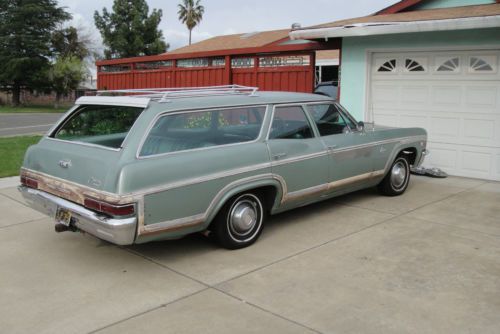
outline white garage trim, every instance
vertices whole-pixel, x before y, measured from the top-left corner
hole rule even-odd
[[[372,22],[349,24],[343,26],[307,29],[302,29],[293,31],[289,33],[291,40],[300,39],[315,39],[324,38],[326,41],[329,38],[366,36],[405,33],[442,31],[450,31],[470,29],[492,28],[500,26],[500,15],[493,15],[491,16],[485,16],[447,19],[400,22]]]
[[[366,109],[366,119],[380,124],[398,126],[417,126],[426,128],[429,133],[429,149],[434,152],[428,161],[429,165],[442,168],[454,175],[500,180],[500,46],[476,48],[415,48],[402,50],[371,50],[367,52]]]

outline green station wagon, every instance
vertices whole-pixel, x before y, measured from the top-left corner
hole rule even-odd
[[[203,88],[105,92],[98,96],[82,97],[38,143],[28,149],[21,170],[21,192],[32,207],[54,218],[56,231],[82,231],[116,244],[123,245],[178,238],[194,232],[205,232],[213,237],[224,247],[232,249],[248,246],[257,240],[262,231],[267,216],[368,187],[377,186],[382,194],[392,196],[402,194],[407,188],[410,176],[410,166],[419,166],[426,153],[426,131],[420,128],[392,128],[358,123],[343,107],[326,96],[300,93],[272,92],[258,92],[256,88],[239,86],[220,86]]]

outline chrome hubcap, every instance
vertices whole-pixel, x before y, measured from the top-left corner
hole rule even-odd
[[[230,216],[230,227],[232,232],[240,236],[243,236],[249,233],[253,229],[256,224],[258,220],[258,214],[256,204],[248,200],[244,200],[239,202],[235,205],[231,211]]]
[[[391,184],[396,188],[400,188],[404,183],[406,179],[407,173],[406,167],[403,162],[398,162],[392,167],[391,174]]]

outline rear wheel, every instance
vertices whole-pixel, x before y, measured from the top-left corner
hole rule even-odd
[[[398,156],[392,164],[390,168],[389,172],[384,178],[378,186],[379,192],[387,196],[396,196],[400,195],[404,193],[409,183],[410,175],[410,169],[408,160],[403,156]]]
[[[224,206],[215,218],[213,225],[212,232],[215,238],[220,245],[228,249],[236,249],[246,247],[254,243],[259,237],[262,231],[265,217],[265,210],[261,199],[257,194],[251,193],[245,193],[234,197],[230,200]]]

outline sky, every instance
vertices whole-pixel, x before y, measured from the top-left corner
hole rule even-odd
[[[206,8],[201,24],[193,30],[193,42],[220,35],[289,28],[294,23],[300,23],[303,27],[323,23],[330,22],[340,19],[356,17],[371,14],[398,1],[395,0],[275,0],[201,0],[201,4]],[[166,42],[170,44],[169,51],[184,46],[188,44],[188,32],[186,27],[178,20],[177,5],[182,0],[147,0],[151,12],[153,8],[163,9],[163,16],[159,27],[163,32]],[[91,35],[98,49],[102,49],[100,36],[94,25],[93,15],[95,10],[102,12],[102,8],[112,9],[113,0],[59,0],[59,5],[66,8],[73,16],[72,24],[84,29]]]

